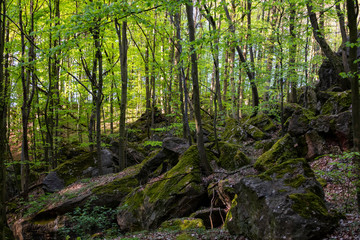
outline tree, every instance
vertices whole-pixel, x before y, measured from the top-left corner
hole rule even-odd
[[[200,109],[200,95],[198,78],[198,74],[197,55],[194,44],[195,44],[195,28],[193,16],[193,8],[192,3],[188,2],[187,1],[186,8],[188,23],[189,39],[191,46],[190,45],[191,59],[191,74],[193,86],[193,90],[194,108],[196,128],[197,144],[200,160],[200,166],[203,172],[206,176],[211,174],[211,168],[207,159],[204,144],[203,132],[202,127]]]
[[[348,63],[350,71],[350,76],[352,96],[352,112],[353,134],[353,139],[354,151],[360,152],[360,108],[359,85],[359,77],[357,57],[358,48],[358,44],[357,15],[355,9],[354,0],[346,0],[348,21],[349,34],[349,38],[350,42]],[[358,182],[357,187],[357,199],[358,211],[360,211],[360,185]],[[358,169],[358,174],[360,169],[360,161],[357,157],[356,162]],[[360,174],[357,178],[360,179]]]
[[[125,122],[126,118],[127,96],[127,87],[128,89],[127,82],[128,82],[127,55],[128,46],[127,39],[127,22],[123,20],[122,27],[122,32],[120,29],[120,25],[117,19],[115,19],[115,24],[116,32],[118,36],[119,48],[120,55],[121,73],[121,80],[122,84],[121,91],[120,117],[119,128],[119,152],[120,170],[125,169],[126,165],[126,157],[125,153],[126,139]]]
[[[5,30],[6,22],[6,0],[0,0],[0,137],[0,199],[0,238],[5,240],[6,218],[5,206],[6,186],[6,171],[5,162],[7,158],[7,145],[6,141],[7,131],[7,126],[6,122],[7,116],[7,96],[8,86],[5,82],[4,65],[5,36],[6,28]]]

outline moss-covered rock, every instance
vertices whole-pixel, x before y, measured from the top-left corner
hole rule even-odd
[[[172,230],[170,231],[182,230],[201,229],[205,229],[205,227],[202,219],[196,218],[176,218],[174,219],[168,220],[163,222],[160,227],[160,230]]]
[[[319,113],[325,115],[338,114],[345,111],[349,109],[352,102],[351,97],[351,91],[344,91],[342,92],[327,92],[330,96],[327,101],[323,104]]]
[[[219,166],[227,170],[234,170],[250,163],[250,161],[248,157],[240,150],[240,146],[237,145],[224,142],[220,142],[219,144],[220,152],[220,156],[216,161],[218,165]]]
[[[198,151],[196,146],[191,146],[180,158],[178,163],[170,170],[160,177],[144,186],[141,186],[135,189],[123,200],[119,206],[119,210],[117,218],[118,223],[122,231],[133,231],[158,227],[164,220],[170,217],[182,217],[194,211],[201,203],[206,192],[204,188],[201,184],[201,173],[199,163]]]
[[[255,168],[259,170],[263,171],[272,167],[277,164],[279,164],[287,160],[292,158],[296,158],[298,155],[298,150],[297,148],[298,146],[294,139],[289,135],[291,134],[286,134],[286,135],[277,141],[271,148],[271,149],[261,155],[256,161],[254,165]]]
[[[265,114],[264,112],[261,112],[256,115],[256,116],[248,118],[244,123],[246,125],[251,125],[255,126],[261,130],[261,131],[266,132],[277,129],[276,128],[276,126],[270,117]]]
[[[324,236],[335,228],[338,220],[337,216],[329,211],[326,207],[324,199],[324,194],[321,185],[316,181],[315,176],[305,159],[290,159],[269,169],[263,173],[257,176],[251,176],[243,178],[235,187],[237,197],[227,216],[227,227],[232,234],[236,234],[243,235],[251,239],[318,239]]]
[[[82,178],[91,177],[91,173],[89,173],[90,175],[88,176],[84,175],[84,171],[89,168],[94,167],[96,167],[96,152],[88,152],[90,153],[85,153],[77,156],[71,159],[67,160],[52,171],[56,172],[59,177],[64,180],[65,186],[67,186]]]
[[[304,108],[299,108],[299,109],[295,111],[291,117],[287,120],[287,124],[288,133],[293,136],[299,136],[307,132],[310,128],[310,124],[311,120],[315,119],[315,117],[314,112]]]
[[[266,136],[267,135],[258,128],[255,126],[246,124],[245,123],[244,128],[246,131],[253,139],[258,140],[264,139]]]
[[[248,138],[248,135],[244,128],[240,125],[240,123],[234,119],[230,119],[230,118],[226,120],[226,124],[224,132],[221,134],[221,138],[225,140],[230,143],[239,144]]]

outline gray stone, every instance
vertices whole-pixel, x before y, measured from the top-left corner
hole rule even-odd
[[[180,155],[181,154],[185,152],[190,146],[187,140],[182,138],[172,137],[168,137],[163,140],[163,142],[162,147],[167,150],[171,151]]]
[[[60,190],[64,188],[65,184],[64,185],[64,180],[59,177],[56,172],[52,171],[45,177],[42,183],[43,185],[43,189],[48,192],[50,192],[52,193]]]
[[[324,194],[320,185],[316,180],[314,175],[310,167],[304,159],[293,159],[276,166],[262,174],[257,176],[251,176],[243,178],[235,187],[237,197],[234,201],[227,220],[227,228],[231,234],[243,235],[251,239],[292,239],[297,240],[316,239],[320,239],[336,227],[338,218],[336,217],[327,210],[324,200]]]

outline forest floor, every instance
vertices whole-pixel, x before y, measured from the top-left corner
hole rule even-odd
[[[325,199],[329,202],[330,208],[339,212],[343,215],[343,219],[340,220],[339,227],[329,236],[324,236],[323,240],[360,240],[360,216],[356,209],[355,188],[353,184],[354,176],[352,172],[353,168],[352,164],[342,159],[326,156],[318,159],[310,164],[318,177],[322,177],[326,181],[326,185],[324,187]],[[232,236],[227,230],[221,229],[204,230],[196,229],[198,230],[176,231],[146,231],[131,233],[118,237],[112,240],[123,240],[127,239],[150,240],[160,239],[169,240],[197,239],[204,240],[247,240],[247,238],[242,236]]]

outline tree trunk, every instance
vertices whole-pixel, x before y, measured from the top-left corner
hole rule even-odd
[[[251,89],[252,93],[253,99],[252,98],[253,107],[255,107],[255,112],[256,114],[257,110],[259,103],[259,99],[257,87],[255,83],[255,73],[253,69],[248,65],[251,65],[246,60],[244,55],[239,45],[236,45],[236,49],[240,58],[241,62],[245,64],[245,69],[250,82]],[[230,30],[234,35],[235,33],[235,27],[228,10],[226,5],[225,2],[223,6],[230,26]]]
[[[357,26],[357,16],[355,10],[354,0],[346,0],[347,8],[348,22],[349,34],[350,42],[351,46],[349,50],[349,59],[348,59],[350,71],[351,71],[350,76],[352,96],[352,111],[353,133],[353,139],[354,151],[360,152],[360,109],[359,86],[358,63],[356,62],[357,58],[357,53],[358,49],[357,44],[358,35]],[[357,204],[358,210],[360,213],[360,184],[357,180]],[[357,155],[355,162],[357,166],[357,170],[358,174],[360,173],[360,157]],[[360,174],[358,176],[358,181],[360,178]]]
[[[200,104],[200,93],[198,79],[198,77],[197,54],[193,45],[195,42],[195,29],[193,17],[193,6],[188,2],[186,6],[187,17],[188,21],[189,36],[191,57],[191,67],[192,69],[191,74],[193,83],[193,87],[194,109],[196,126],[197,140],[197,146],[199,153],[201,171],[207,176],[211,174],[211,168],[207,159],[204,145],[203,132],[201,123]]]
[[[127,22],[123,20],[122,27],[122,31],[120,31],[120,25],[116,19],[115,23],[117,27],[116,28],[118,38],[120,55],[121,71],[121,79],[122,83],[121,92],[120,118],[119,127],[119,162],[120,160],[119,166],[122,171],[127,166],[126,161],[125,146],[126,148],[126,135],[125,122],[126,118],[127,96],[127,84],[128,80],[127,57],[127,51],[128,47],[127,36]]]
[[[294,103],[298,102],[297,101],[297,94],[296,90],[297,86],[297,76],[295,68],[296,68],[295,64],[296,60],[296,36],[295,29],[296,9],[296,4],[294,3],[290,3],[290,23],[289,27],[290,37],[289,58],[289,75],[290,91],[289,102]]]
[[[8,95],[7,91],[9,86],[5,82],[4,56],[5,44],[5,38],[6,6],[6,0],[0,0],[0,137],[0,199],[0,238],[5,240],[5,234],[7,226],[6,215],[6,206],[5,202],[6,190],[6,172],[5,161],[7,158],[7,143],[6,139],[7,133],[7,126],[6,121],[7,117]]]

